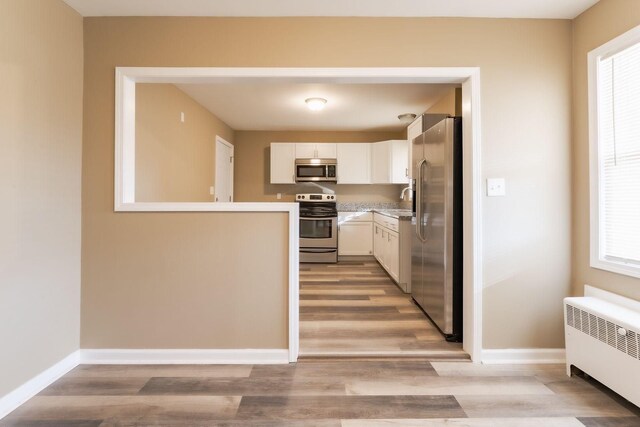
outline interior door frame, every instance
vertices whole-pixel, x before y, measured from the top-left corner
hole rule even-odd
[[[464,269],[463,348],[470,356],[472,361],[479,363],[482,359],[483,258],[482,241],[482,178],[481,150],[482,142],[481,119],[481,84],[479,67],[356,67],[334,68],[224,67],[115,67],[115,143],[114,210],[126,212],[137,211],[153,212],[180,211],[200,211],[224,208],[213,204],[207,205],[183,203],[139,203],[135,201],[135,83],[221,83],[225,82],[338,83],[409,83],[462,84],[463,146],[463,199]],[[296,240],[297,228],[294,223],[297,211],[290,222],[288,318],[288,352],[290,361],[296,361],[299,353],[299,270]],[[234,210],[243,209],[243,204],[232,203],[223,209]]]
[[[214,186],[214,198],[217,191],[217,170],[218,150],[219,144],[226,146],[231,149],[231,167],[229,180],[230,184],[230,189],[231,199],[229,202],[234,202],[234,176],[235,160],[234,145],[227,141],[223,138],[216,134],[215,142],[216,140],[215,157]]]

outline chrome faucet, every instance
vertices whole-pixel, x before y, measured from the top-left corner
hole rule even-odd
[[[400,200],[404,200],[405,194],[405,193],[407,190],[411,190],[413,188],[410,186],[406,186],[408,187],[403,188],[401,192],[400,199]],[[409,199],[410,201],[412,197],[412,193],[410,191],[409,195]]]

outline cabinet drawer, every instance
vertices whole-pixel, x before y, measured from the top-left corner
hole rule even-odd
[[[338,217],[339,223],[348,222],[369,222],[373,221],[373,212],[339,212]]]
[[[378,224],[390,230],[399,231],[399,219],[393,218],[378,213],[374,213],[374,221]]]

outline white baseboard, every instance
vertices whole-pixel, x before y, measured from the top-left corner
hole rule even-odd
[[[564,364],[566,360],[565,349],[484,349],[482,352],[482,364]]]
[[[34,396],[78,365],[80,360],[80,351],[75,351],[49,368],[37,375],[6,395],[0,398],[0,420],[4,417]]]
[[[87,364],[284,364],[289,363],[289,349],[283,349],[83,349],[81,352],[80,363]]]

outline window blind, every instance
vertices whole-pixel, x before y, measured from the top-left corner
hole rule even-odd
[[[640,266],[640,43],[600,60],[598,76],[598,120],[599,128],[598,149],[600,168],[599,192],[600,196],[600,256],[606,260],[631,264]]]

